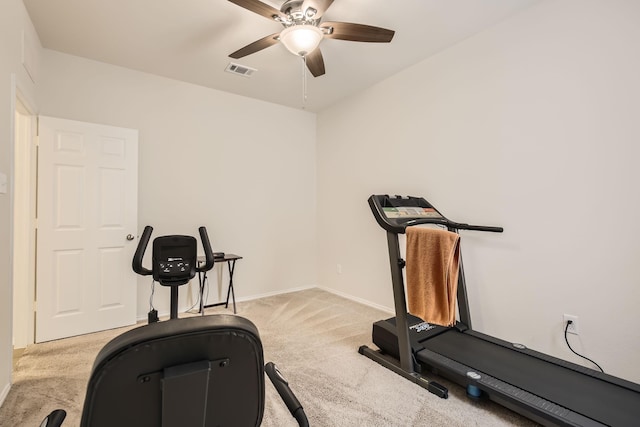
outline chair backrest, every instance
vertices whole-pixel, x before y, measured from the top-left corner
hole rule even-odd
[[[260,426],[264,411],[264,368],[263,351],[257,328],[247,319],[229,314],[176,319],[152,324],[129,331],[115,338],[101,350],[95,361],[86,394],[81,423],[82,427],[134,427],[246,426]]]

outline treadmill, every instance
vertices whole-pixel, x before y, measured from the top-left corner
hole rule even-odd
[[[358,352],[443,398],[448,397],[448,389],[428,379],[423,374],[431,372],[466,388],[469,396],[473,398],[485,397],[543,425],[578,426],[640,426],[640,385],[528,349],[524,345],[507,342],[472,330],[462,260],[460,259],[457,297],[459,320],[452,328],[429,324],[407,312],[402,270],[406,264],[401,255],[397,235],[404,234],[407,227],[423,224],[437,224],[456,234],[460,230],[503,232],[501,227],[477,226],[450,221],[424,198],[381,195],[372,195],[368,200],[375,219],[387,234],[396,316],[373,324],[373,341],[380,350],[375,350],[363,345]]]

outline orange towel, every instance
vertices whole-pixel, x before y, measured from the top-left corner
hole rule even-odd
[[[452,326],[455,322],[459,259],[459,244],[460,238],[458,234],[441,229],[414,227],[406,227],[406,268],[408,307],[410,313],[421,318],[427,322],[444,326]]]

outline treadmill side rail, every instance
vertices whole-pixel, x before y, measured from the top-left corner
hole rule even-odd
[[[448,389],[444,386],[438,383],[429,380],[425,377],[418,373],[402,369],[398,360],[393,358],[378,351],[372,349],[365,345],[363,345],[359,348],[358,352],[388,369],[420,386],[430,392],[441,398],[446,399],[448,398]]]
[[[474,385],[484,392],[489,399],[534,421],[547,426],[568,426],[603,427],[607,425],[577,413],[526,391],[443,356],[428,349],[424,349],[419,352],[419,360],[423,363],[428,364],[433,369],[438,370],[443,377],[460,384],[463,378],[470,385]],[[468,378],[467,373],[471,371],[479,374],[479,378],[475,379]]]

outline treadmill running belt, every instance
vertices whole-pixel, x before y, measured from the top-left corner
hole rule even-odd
[[[640,420],[640,393],[603,380],[579,373],[570,369],[481,339],[454,329],[423,342],[424,347],[434,352],[491,376],[602,423],[614,426],[639,425]]]

